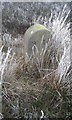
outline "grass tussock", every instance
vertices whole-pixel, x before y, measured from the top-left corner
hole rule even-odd
[[[55,75],[57,74],[57,64],[53,63],[58,61],[52,61],[51,57],[53,57],[54,56],[50,56],[53,51],[53,47],[51,47],[50,52],[45,46],[45,48],[42,52],[42,49],[40,52],[35,51],[34,50],[32,55],[29,59],[28,55],[26,62],[24,57],[19,57],[21,58],[15,61],[17,62],[13,61],[16,59],[12,59],[12,63],[9,64],[11,68],[7,69],[7,73],[5,75],[5,79],[3,85],[3,113],[5,117],[25,117],[28,115],[32,115],[34,118],[36,113],[36,117],[40,116],[41,114],[41,112],[39,111],[43,110],[46,116],[50,117],[51,118],[57,117],[58,118],[65,118],[70,116],[72,110],[70,104],[71,106],[71,96],[72,98],[70,91],[70,85],[69,81],[65,80],[65,81],[61,79],[60,83],[59,80],[59,76]],[[48,65],[49,67],[48,69],[44,67]],[[14,64],[15,68],[11,71]],[[37,50],[36,46],[32,46],[36,48],[34,49]],[[55,51],[55,53],[56,55],[54,59],[55,59],[57,55]],[[70,78],[69,77],[68,75],[66,79]],[[37,54],[35,53],[37,52]],[[5,111],[6,109],[6,113]],[[9,71],[11,72],[8,72]]]

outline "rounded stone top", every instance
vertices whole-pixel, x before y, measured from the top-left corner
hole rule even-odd
[[[48,38],[49,39],[51,35],[48,29],[44,26],[40,24],[36,24],[34,25],[33,25],[27,29],[26,33],[25,31],[24,40],[24,52],[26,53],[27,51],[28,55],[31,55],[32,53],[32,48],[34,44],[38,47],[39,50],[40,46],[42,38],[42,36],[45,43],[48,42]]]

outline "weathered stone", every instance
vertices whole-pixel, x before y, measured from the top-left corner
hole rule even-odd
[[[44,26],[40,24],[36,24],[32,26],[26,31],[26,32],[24,36],[24,52],[26,53],[27,52],[29,56],[32,54],[32,46],[35,44],[38,48],[40,51],[40,46],[42,38],[43,38],[43,42],[44,44],[49,41],[47,40],[49,39],[51,35],[47,28]]]

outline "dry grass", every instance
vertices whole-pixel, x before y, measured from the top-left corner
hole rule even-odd
[[[55,50],[52,46],[50,51],[46,51],[49,50],[45,48],[45,49],[43,52],[43,54],[41,50],[39,54],[33,54],[31,58],[26,58],[28,59],[25,63],[25,59],[24,57],[20,57],[20,59],[17,59],[16,58],[15,55],[13,61],[8,65],[12,65],[7,69],[7,73],[6,71],[4,76],[3,91],[3,113],[5,117],[24,117],[28,114],[32,113],[33,117],[37,111],[37,117],[40,116],[41,112],[40,114],[41,109],[44,111],[45,115],[50,117],[52,118],[56,117],[58,118],[63,117],[63,118],[67,117],[71,115],[71,113],[69,110],[70,103],[70,99],[71,95],[69,93],[70,87],[68,81],[61,80],[59,84],[59,76],[56,76],[57,70],[57,63],[55,64],[55,63],[51,61],[50,56],[48,56],[48,52],[51,56],[52,51]],[[48,69],[44,67],[48,65],[49,67]],[[57,55],[56,53],[56,55],[55,58]],[[5,112],[6,109],[6,114]],[[42,53],[42,55],[40,54]],[[16,60],[15,62],[15,58]],[[14,68],[13,66],[14,64]],[[55,65],[55,67],[53,66]],[[69,77],[68,75],[67,77]],[[39,55],[39,58],[38,57]],[[39,60],[39,63],[38,61]]]

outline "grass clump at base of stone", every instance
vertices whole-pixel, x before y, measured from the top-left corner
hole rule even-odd
[[[12,118],[19,117],[23,117],[32,116],[33,118],[36,117],[40,117],[41,115],[41,111],[42,109],[45,115],[46,116],[50,118],[65,118],[71,116],[71,110],[72,112],[71,103],[72,105],[71,100],[72,96],[71,96],[69,83],[66,81],[61,80],[60,84],[58,78],[55,77],[54,72],[49,75],[50,76],[43,77],[42,73],[40,74],[35,65],[36,64],[26,63],[24,62],[24,58],[23,58],[18,65],[14,72],[14,74],[12,73],[7,76],[6,74],[4,82],[10,83],[8,84],[4,83],[3,85],[3,114],[5,118],[9,118],[8,117]]]

